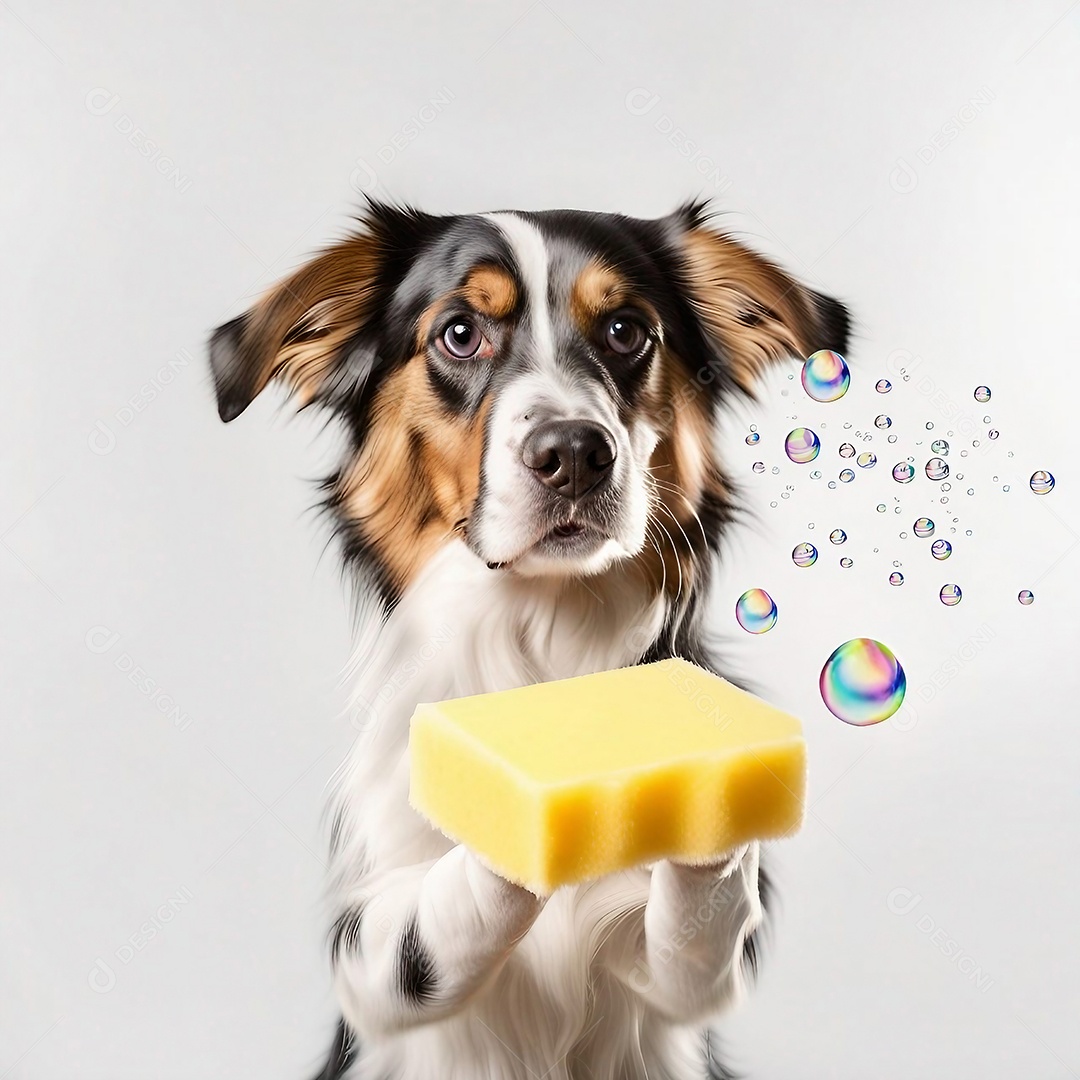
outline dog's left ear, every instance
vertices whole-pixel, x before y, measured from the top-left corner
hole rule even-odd
[[[217,328],[210,340],[210,358],[220,418],[227,423],[239,416],[274,377],[287,383],[302,406],[325,397],[345,360],[348,347],[371,316],[380,270],[382,247],[373,231],[366,229],[329,248],[271,290],[250,311]]]
[[[734,382],[750,395],[768,364],[792,356],[803,359],[821,348],[846,353],[851,322],[844,304],[800,284],[776,265],[729,236],[705,226],[699,207],[690,207],[676,215],[684,271],[692,305],[705,332],[726,359]]]

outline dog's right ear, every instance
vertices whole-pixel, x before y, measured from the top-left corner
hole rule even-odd
[[[376,233],[367,228],[324,251],[284,281],[272,288],[250,311],[217,328],[210,340],[210,358],[220,418],[227,423],[239,416],[274,377],[288,384],[301,406],[324,399],[345,360],[349,344],[370,320],[377,292],[384,245]]]

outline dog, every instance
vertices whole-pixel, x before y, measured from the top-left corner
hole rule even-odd
[[[655,221],[579,210],[435,216],[405,206],[368,201],[353,232],[321,253],[212,335],[210,357],[220,419],[231,422],[274,379],[285,385],[300,407],[324,409],[346,434],[345,460],[323,484],[323,495],[358,601],[358,639],[353,660],[357,742],[331,785],[329,952],[342,1018],[321,1079],[680,1080],[729,1077],[710,1027],[715,1017],[743,994],[752,976],[769,890],[757,843],[741,847],[704,866],[666,860],[540,897],[503,879],[420,817],[408,804],[408,723],[415,705],[679,656],[717,672],[704,627],[704,605],[720,539],[737,511],[736,489],[719,459],[715,436],[723,403],[750,394],[769,364],[825,348],[846,352],[850,321],[846,306],[805,286],[714,224],[706,204],[694,201]]]

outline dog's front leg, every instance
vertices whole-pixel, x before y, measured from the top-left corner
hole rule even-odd
[[[737,1000],[743,987],[743,945],[763,919],[759,890],[759,844],[753,843],[728,854],[725,858],[706,865],[684,865],[665,860],[653,866],[643,920],[623,951],[616,968],[627,984],[655,1008],[679,1023],[705,1019]]]
[[[335,972],[338,993],[346,1021],[361,1034],[377,1035],[442,1018],[458,1010],[494,977],[520,938],[529,930],[542,908],[545,900],[489,871],[465,848],[458,845],[434,863],[395,869],[370,877],[362,901],[345,905],[337,922]]]

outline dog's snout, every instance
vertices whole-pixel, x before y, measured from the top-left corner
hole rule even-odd
[[[600,424],[573,419],[569,421],[550,421],[536,427],[525,439],[522,448],[523,461],[542,483],[566,498],[576,500],[595,488],[609,477],[616,455],[615,442],[610,432]]]

